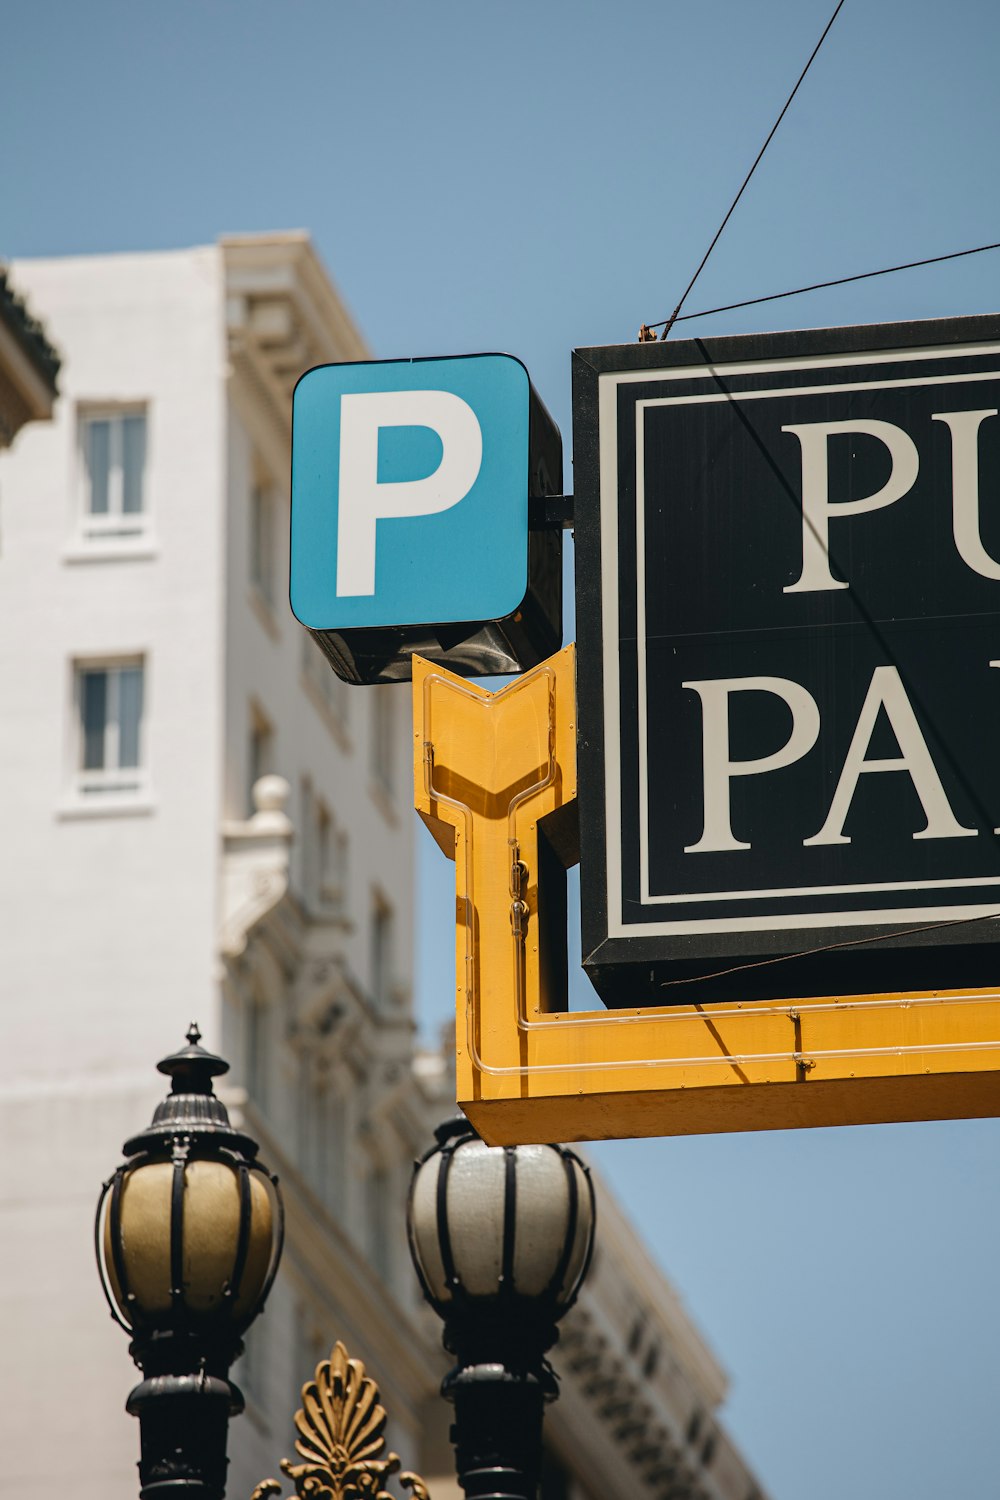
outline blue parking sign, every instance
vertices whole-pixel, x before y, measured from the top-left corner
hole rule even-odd
[[[528,497],[555,494],[561,485],[561,441],[521,362],[510,355],[492,354],[318,366],[301,377],[294,393],[290,597],[293,614],[315,634],[340,675],[358,682],[409,676],[408,658],[415,649],[465,672],[517,670],[537,654],[524,639],[523,605],[538,592],[533,581],[544,577],[546,629],[562,604],[551,597],[552,538],[532,537]],[[483,628],[516,620],[514,632]],[[478,650],[491,642],[479,665]]]
[[[519,606],[527,587],[529,380],[523,364],[508,355],[490,355],[317,367],[304,376],[295,390],[293,413],[291,604],[299,621],[316,630],[446,623],[505,616]]]

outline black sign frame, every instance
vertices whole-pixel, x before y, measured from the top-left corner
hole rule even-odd
[[[666,389],[683,393],[693,414],[707,407],[699,395],[711,390],[720,410],[741,421],[754,391],[758,403],[754,413],[770,410],[768,400],[812,398],[820,391],[844,392],[845,409],[880,410],[869,394],[877,387],[903,391],[908,402],[913,388],[947,385],[958,371],[971,388],[977,380],[995,381],[993,407],[1000,408],[1000,315],[579,349],[573,352],[574,491],[575,491],[577,633],[578,633],[578,773],[581,823],[581,904],[584,966],[606,1004],[620,1006],[987,986],[1000,978],[1000,926],[991,916],[990,884],[996,885],[995,910],[1000,915],[1000,672],[995,673],[998,792],[989,829],[979,820],[976,867],[969,876],[927,876],[926,890],[948,888],[947,906],[940,895],[918,900],[928,864],[927,843],[920,846],[914,874],[893,869],[891,879],[867,883],[881,891],[893,887],[878,907],[866,905],[867,896],[835,898],[852,905],[850,911],[821,909],[835,904],[832,897],[811,903],[793,882],[779,887],[770,909],[759,891],[725,892],[726,916],[653,921],[639,891],[636,846],[643,841],[632,825],[644,815],[646,818],[646,884],[651,853],[662,847],[649,826],[649,799],[639,808],[635,767],[628,750],[640,739],[639,686],[633,657],[638,655],[639,623],[634,624],[634,641],[622,626],[631,608],[624,596],[630,588],[638,600],[638,563],[619,554],[624,513],[639,490],[622,507],[622,473],[655,448],[660,463],[672,451],[667,422],[682,419],[673,412],[655,418],[669,435],[650,438],[640,421],[633,454],[622,455],[631,419],[640,401],[650,408],[671,404],[649,393]],[[995,657],[1000,658],[1000,582],[990,581],[989,600],[975,579],[946,624],[940,601],[933,616],[936,630],[978,628],[986,645],[996,629]],[[907,602],[893,601],[881,644],[891,668]],[[822,639],[836,643],[831,657],[834,672],[858,653],[846,644],[852,623],[839,618],[836,629]],[[701,432],[703,472],[713,471],[713,465],[725,463],[724,442]],[[774,471],[773,443],[763,442],[749,429],[740,438],[745,463],[751,441]],[[872,615],[859,603],[854,642],[867,641],[873,617],[880,624],[880,603]],[[802,619],[809,619],[815,636],[819,629],[819,599],[795,600]],[[682,902],[682,894],[669,894],[670,862],[664,862],[658,901]],[[707,771],[704,785],[681,800],[687,807],[700,801],[703,819],[708,798]],[[919,651],[901,677],[907,684],[921,678]],[[723,658],[738,631],[714,631]],[[633,534],[645,538],[653,523],[644,509],[642,526],[633,518]],[[947,744],[939,744],[923,718],[925,739],[929,734],[935,755],[951,754]],[[783,629],[780,616],[768,620],[769,639],[776,640]],[[993,556],[1000,557],[1000,520],[993,532]],[[925,413],[938,422],[934,438],[948,439],[937,413]],[[843,856],[837,848],[822,853],[830,866]],[[826,410],[836,414],[839,395],[829,395]],[[700,676],[727,678],[727,667]],[[1000,512],[1000,471],[993,486]],[[887,501],[877,524],[884,524],[892,502]],[[757,899],[756,914],[746,916],[747,904]],[[787,596],[796,592],[788,583],[776,591]],[[794,623],[784,632],[789,643],[798,627]],[[854,498],[872,497],[871,484]],[[698,470],[698,461],[688,460],[688,473]],[[912,899],[895,888],[912,887]],[[794,414],[782,430],[795,428]],[[725,594],[716,591],[725,614]],[[955,774],[969,780],[962,765]]]

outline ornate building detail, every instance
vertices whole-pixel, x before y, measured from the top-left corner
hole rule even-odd
[[[289,889],[289,853],[294,829],[286,811],[290,795],[289,783],[283,778],[275,775],[265,775],[251,789],[255,812],[244,822],[226,824],[224,829],[225,857],[223,868],[223,927],[221,945],[224,956],[234,958],[244,954],[250,930],[281,902]]]
[[[338,1340],[329,1359],[318,1365],[313,1380],[302,1387],[302,1405],[294,1421],[298,1434],[294,1447],[304,1461],[297,1464],[286,1458],[281,1460],[281,1469],[293,1482],[299,1500],[394,1500],[382,1483],[400,1469],[400,1459],[392,1451],[384,1456],[386,1415],[375,1381],[366,1375],[363,1362],[348,1357],[346,1348]],[[414,1500],[430,1500],[424,1480],[412,1472],[400,1473],[400,1486],[413,1492]],[[250,1500],[266,1500],[281,1493],[281,1483],[270,1478],[257,1486]]]

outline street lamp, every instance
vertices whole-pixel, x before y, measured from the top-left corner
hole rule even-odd
[[[543,1405],[558,1394],[557,1380],[544,1355],[558,1337],[557,1322],[573,1303],[586,1274],[592,1250],[595,1214],[593,1187],[588,1170],[573,1152],[557,1144],[489,1148],[462,1115],[436,1129],[437,1144],[416,1164],[408,1202],[408,1230],[411,1254],[424,1295],[444,1322],[443,1342],[458,1362],[442,1383],[442,1394],[455,1404],[455,1421],[452,1432],[459,1481],[468,1500],[535,1500],[541,1462]]]
[[[201,1048],[198,1028],[190,1027],[186,1047],[157,1064],[172,1080],[171,1091],[155,1110],[151,1125],[123,1145],[127,1159],[105,1184],[96,1210],[95,1245],[102,1284],[114,1318],[132,1337],[130,1353],[145,1377],[128,1397],[127,1410],[140,1419],[141,1444],[140,1475],[142,1500],[220,1500],[224,1493],[228,1420],[243,1409],[243,1395],[228,1378],[230,1366],[242,1350],[241,1335],[261,1310],[276,1273],[283,1239],[283,1209],[276,1181],[256,1159],[258,1144],[231,1126],[225,1105],[214,1095],[212,1079],[228,1071],[229,1063]]]

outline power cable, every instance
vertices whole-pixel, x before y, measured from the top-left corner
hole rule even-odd
[[[666,339],[688,296],[702,271],[765,153],[842,7],[844,0],[839,0],[824,30],[775,122],[695,272],[670,318],[666,320],[661,339]]]
[[[663,989],[709,981],[775,965],[797,959],[819,956],[840,949],[875,944],[1000,918],[1000,911],[992,911],[972,916],[947,920],[926,925],[906,928],[894,928],[888,932],[861,936],[816,947],[747,962],[709,973],[672,980],[660,981],[658,987]]]
[[[782,292],[753,298],[700,311],[692,314],[674,315],[669,322],[673,323],[711,316],[722,312],[740,309],[811,292],[910,269],[917,268],[1000,249],[1000,242],[941,255],[863,273],[859,273]],[[664,323],[645,325],[650,329],[661,327]]]

